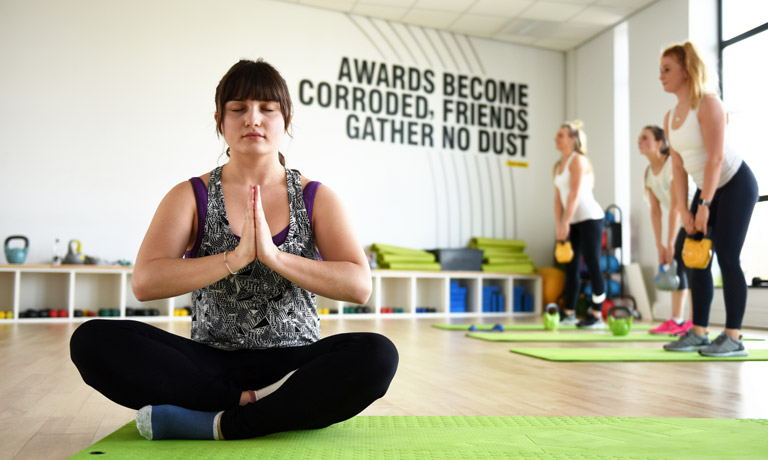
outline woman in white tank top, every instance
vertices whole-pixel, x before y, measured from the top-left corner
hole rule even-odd
[[[693,307],[693,327],[678,341],[663,346],[668,351],[698,351],[702,355],[720,357],[748,355],[741,340],[740,330],[746,306],[747,287],[739,259],[753,209],[758,197],[756,180],[750,169],[732,149],[727,136],[727,117],[720,99],[714,94],[704,92],[706,77],[705,66],[692,44],[687,42],[666,48],[661,57],[660,77],[664,90],[677,96],[677,106],[665,115],[664,126],[672,150],[674,197],[686,231],[690,234],[703,233],[712,240],[712,248],[717,254],[723,280],[723,290],[726,312],[725,330],[711,344],[708,337],[709,313],[714,293],[710,263],[705,269],[692,269],[691,284]],[[690,211],[686,208],[687,185],[686,174],[693,176],[697,188]]]
[[[555,193],[554,208],[556,224],[556,240],[561,241],[570,240],[574,254],[572,261],[566,264],[565,303],[561,324],[575,324],[579,327],[595,329],[603,328],[602,313],[602,304],[605,298],[605,284],[599,265],[603,226],[604,212],[593,196],[594,176],[591,165],[586,156],[586,136],[581,128],[581,121],[561,125],[555,138],[556,146],[563,157],[555,164],[554,177]],[[580,290],[579,264],[582,256],[587,267],[592,288],[591,307],[585,318],[577,322],[575,312]]]
[[[678,288],[671,292],[671,317],[660,325],[650,330],[651,333],[658,334],[681,335],[693,326],[692,319],[684,320],[685,299],[688,288],[689,269],[683,263],[681,253],[686,233],[679,223],[679,210],[673,206],[672,187],[672,161],[669,155],[669,146],[663,129],[657,126],[645,126],[638,138],[638,149],[650,161],[644,175],[644,192],[649,205],[652,224],[658,255],[659,264],[664,265],[676,262],[679,281]],[[662,237],[662,219],[663,209],[668,213],[668,228],[666,242]],[[694,190],[689,190],[691,196]],[[691,202],[689,197],[685,202]]]

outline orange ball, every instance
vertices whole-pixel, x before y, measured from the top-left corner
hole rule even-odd
[[[565,282],[565,273],[560,269],[556,267],[542,267],[537,272],[542,278],[542,301],[544,306],[550,303],[556,303],[558,299],[563,293]]]

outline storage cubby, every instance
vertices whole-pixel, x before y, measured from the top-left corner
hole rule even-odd
[[[448,287],[447,279],[442,277],[438,278],[426,277],[415,277],[415,299],[414,312],[419,313],[446,313],[447,311],[445,307],[447,303]]]
[[[511,293],[511,280],[508,278],[494,276],[482,279],[482,284],[479,302],[480,308],[479,312],[487,314],[498,314],[513,311],[510,307]]]
[[[415,280],[410,276],[400,277],[382,276],[379,280],[380,290],[377,297],[378,301],[377,304],[379,312],[383,308],[402,309],[402,313],[412,313],[414,308],[413,301],[413,285]],[[396,315],[401,313],[392,313]]]
[[[74,300],[74,309],[85,310],[98,310],[102,309],[119,310],[121,306],[120,287],[123,282],[120,273],[111,273],[107,274],[99,273],[75,273]],[[70,315],[74,312],[69,311]]]
[[[318,311],[323,318],[410,318],[422,316],[456,316],[537,314],[541,312],[541,278],[537,275],[523,275],[460,271],[412,271],[372,270],[372,293],[365,305],[355,305],[316,295]],[[78,265],[51,266],[47,265],[0,265],[0,311],[13,311],[13,318],[5,321],[43,321],[44,319],[19,318],[19,313],[29,309],[67,310],[67,318],[54,318],[55,321],[84,320],[74,316],[75,310],[97,312],[102,309],[110,312],[109,316],[142,320],[189,320],[190,316],[176,316],[174,311],[191,305],[191,293],[171,298],[140,302],[134,296],[131,287],[132,267],[109,267]],[[515,292],[527,295],[532,306],[529,311],[514,311]],[[156,315],[127,315],[127,309],[158,310]],[[457,293],[463,295],[463,310],[456,309],[451,296]],[[482,295],[491,291],[498,297],[492,309]]]
[[[18,311],[25,311],[29,309],[40,310],[46,310],[50,309],[59,310],[69,310],[70,281],[71,273],[41,272],[22,272],[20,276]]]
[[[479,278],[475,276],[476,277],[453,277],[449,278],[449,283],[448,287],[450,296],[451,288],[451,283],[457,283],[454,285],[461,289],[465,290],[465,307],[464,311],[451,311],[449,301],[449,312],[458,314],[460,313],[471,314],[481,312],[480,304],[480,297]]]
[[[14,301],[14,293],[15,291],[14,286],[16,273],[12,272],[0,272],[0,311],[13,311]]]

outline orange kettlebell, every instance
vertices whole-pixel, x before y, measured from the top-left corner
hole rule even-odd
[[[571,262],[574,256],[573,248],[570,241],[565,241],[563,242],[559,241],[556,243],[555,254],[555,259],[558,261],[556,262],[565,264]]]
[[[682,257],[683,261],[687,267],[695,269],[705,269],[708,265],[712,256],[712,240],[702,235],[699,239],[689,236],[685,239],[682,251]]]

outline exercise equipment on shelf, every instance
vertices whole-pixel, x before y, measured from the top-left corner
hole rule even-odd
[[[600,269],[606,281],[606,300],[603,305],[603,315],[605,319],[608,308],[618,306],[629,309],[635,319],[641,319],[640,313],[637,309],[635,299],[631,296],[625,294],[625,284],[622,241],[622,231],[623,219],[621,210],[616,204],[611,204],[605,209],[604,230],[602,237],[602,249],[599,261]],[[588,296],[592,295],[591,284],[587,284],[582,291]]]
[[[11,264],[22,264],[25,262],[29,248],[29,242],[28,238],[22,235],[13,235],[6,238],[4,243],[5,255],[7,261]],[[22,240],[24,245],[21,248],[17,247],[10,248],[9,243],[14,240]]]
[[[82,251],[82,245],[79,240],[71,239],[68,244],[68,251],[63,261],[64,264],[84,264],[85,257]]]

